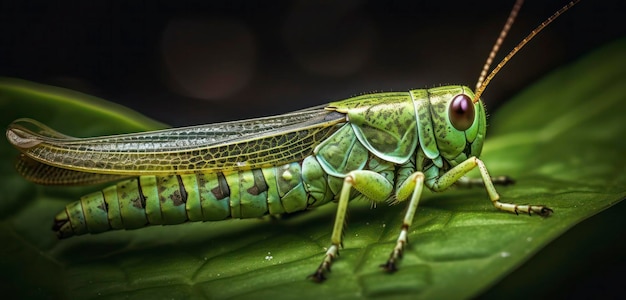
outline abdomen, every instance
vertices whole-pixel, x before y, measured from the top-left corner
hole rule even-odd
[[[98,233],[110,230],[123,229],[135,229],[150,225],[167,225],[183,223],[189,221],[216,221],[231,218],[252,218],[270,214],[281,214],[303,210],[312,205],[320,205],[333,199],[334,195],[329,186],[327,176],[313,157],[308,157],[304,162],[287,164],[283,166],[241,171],[162,176],[144,176],[122,181],[101,191],[84,196],[80,200],[67,205],[65,210],[56,215],[53,228],[60,238],[89,233]]]

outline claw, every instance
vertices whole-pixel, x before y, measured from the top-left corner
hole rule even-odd
[[[382,264],[379,266],[383,268],[385,272],[389,273],[393,273],[397,271],[398,269],[396,265],[392,260],[388,260],[385,264]]]
[[[515,180],[508,176],[499,176],[493,179],[494,183],[496,184],[505,186],[514,184],[515,182]]]
[[[311,279],[313,281],[317,283],[321,283],[325,281],[326,279],[323,272],[324,271],[318,270],[316,272],[307,276],[307,279]]]
[[[538,208],[534,209],[533,208],[533,212],[542,217],[546,217],[550,216],[553,212],[553,210],[545,206],[539,206]]]

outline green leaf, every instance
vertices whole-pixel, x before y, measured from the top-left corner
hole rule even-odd
[[[555,210],[550,218],[519,216],[495,211],[483,189],[457,189],[436,194],[426,193],[409,236],[411,243],[396,274],[382,273],[378,266],[385,261],[394,245],[402,219],[404,205],[369,209],[369,203],[355,202],[350,205],[350,217],[340,258],[335,263],[327,283],[315,284],[305,279],[318,265],[328,244],[334,215],[334,204],[283,220],[271,221],[257,219],[151,227],[139,230],[110,232],[58,241],[50,230],[53,216],[69,202],[101,187],[39,187],[24,181],[12,169],[12,159],[18,154],[4,139],[0,141],[1,169],[0,237],[4,241],[0,247],[0,281],[3,289],[26,298],[214,298],[246,297],[301,298],[468,298],[488,289],[574,225],[617,203],[626,196],[625,126],[621,114],[625,111],[623,85],[626,75],[626,40],[620,40],[548,76],[513,99],[492,117],[483,158],[492,175],[507,174],[517,179],[516,185],[497,188],[505,202],[546,204]],[[1,79],[0,84],[0,119],[5,126],[14,119],[22,117],[35,118],[65,133],[86,136],[154,129],[164,127],[137,114],[84,94],[12,79]]]

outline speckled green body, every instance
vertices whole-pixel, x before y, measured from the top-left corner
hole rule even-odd
[[[414,90],[405,92],[368,94],[329,104],[325,109],[345,114],[345,122],[334,126],[332,135],[319,143],[301,160],[282,165],[244,170],[205,172],[165,176],[143,176],[123,181],[102,191],[85,196],[79,201],[70,204],[56,217],[70,219],[56,230],[61,237],[119,229],[133,229],[151,225],[177,224],[189,221],[215,221],[231,218],[250,218],[294,212],[325,204],[338,198],[346,174],[356,170],[370,170],[380,174],[397,188],[415,171],[421,171],[426,175],[425,185],[431,189],[439,176],[469,157],[480,155],[486,129],[485,114],[481,101],[475,104],[476,118],[471,127],[464,131],[455,130],[448,118],[448,111],[451,100],[455,95],[463,94],[474,97],[469,87],[447,86],[438,88]]]
[[[303,175],[301,163],[291,163],[284,166],[226,173],[204,173],[164,176],[144,176],[122,181],[101,191],[84,196],[81,200],[68,205],[62,215],[68,213],[70,221],[67,228],[61,228],[59,232],[67,232],[75,235],[87,233],[96,233],[114,229],[134,229],[150,225],[164,225],[177,224],[189,221],[216,221],[231,218],[251,218],[271,214],[275,215],[303,210],[309,206],[322,204],[331,200],[332,196],[324,182],[315,179],[324,175],[320,168],[316,173],[315,166],[306,163],[307,177]],[[307,190],[303,185],[309,181],[316,182],[315,186]],[[316,191],[321,185],[323,192]]]

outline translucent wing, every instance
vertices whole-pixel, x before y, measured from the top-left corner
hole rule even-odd
[[[241,170],[279,165],[299,160],[312,153],[315,146],[332,134],[345,119],[343,114],[318,107],[287,114],[263,118],[129,134],[87,138],[78,138],[65,135],[55,131],[37,121],[28,119],[19,119],[10,124],[6,134],[9,141],[22,152],[21,160],[18,164],[18,170],[26,177],[33,181],[50,184],[71,184],[92,183],[113,180],[128,176],[181,174],[205,171]],[[89,175],[81,173],[94,173]]]
[[[16,165],[16,169],[22,177],[37,184],[56,185],[89,185],[113,181],[120,180],[129,177],[124,175],[89,173],[56,167],[35,161],[27,156],[22,154]]]

